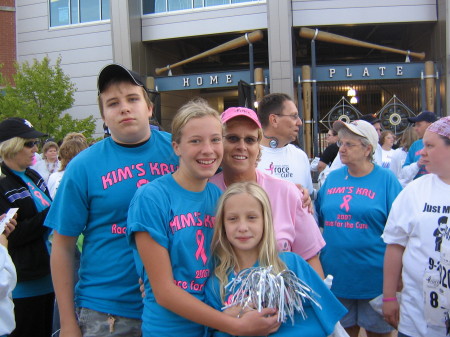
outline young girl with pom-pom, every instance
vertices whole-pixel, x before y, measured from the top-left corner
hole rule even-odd
[[[233,306],[233,300],[239,292],[230,293],[230,289],[237,289],[226,285],[241,274],[237,274],[248,268],[269,267],[274,275],[284,274],[286,270],[293,271],[296,286],[305,286],[309,291],[309,295],[303,296],[299,303],[287,303],[293,305],[299,305],[303,308],[295,312],[292,324],[285,310],[286,306],[278,309],[282,314],[284,322],[273,336],[328,336],[333,332],[336,324],[345,314],[346,310],[335,297],[315,271],[297,254],[289,252],[278,253],[274,233],[270,203],[266,193],[259,185],[250,182],[232,184],[220,198],[217,209],[214,234],[212,242],[212,252],[215,264],[214,272],[208,281],[206,287],[206,302],[215,308],[219,310],[227,306],[232,306],[224,311],[241,318],[250,308],[243,306]],[[265,294],[256,294],[257,290],[253,289],[256,296],[262,296],[266,298],[276,298],[277,293],[270,293],[267,286]],[[208,329],[207,336],[230,336],[221,332]],[[287,293],[292,283],[292,278],[284,280]],[[258,303],[252,303],[253,307],[258,307]],[[253,292],[247,288],[247,293]],[[248,280],[247,284],[254,282]]]

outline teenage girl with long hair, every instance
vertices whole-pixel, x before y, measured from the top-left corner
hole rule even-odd
[[[267,335],[278,328],[274,308],[250,315],[245,319],[238,319],[214,309],[204,303],[204,287],[211,271],[210,248],[214,227],[215,207],[221,192],[215,185],[208,183],[208,179],[214,175],[220,164],[223,156],[222,126],[218,112],[213,109],[203,100],[192,101],[181,107],[172,122],[172,145],[175,153],[179,158],[179,167],[176,172],[164,176],[139,188],[130,205],[128,221],[128,232],[130,239],[136,250],[135,260],[144,282],[145,292],[142,331],[144,336],[203,336],[204,325],[233,334],[252,335]]]

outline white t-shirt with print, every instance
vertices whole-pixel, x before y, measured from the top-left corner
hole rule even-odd
[[[413,181],[402,191],[394,202],[382,237],[386,244],[398,244],[405,247],[402,273],[403,287],[400,305],[400,315],[399,331],[407,335],[429,337],[445,336],[444,313],[448,308],[447,299],[440,289],[443,284],[448,287],[448,277],[441,277],[440,255],[443,239],[449,235],[450,223],[450,186],[442,181],[434,174],[428,174]]]
[[[291,144],[289,144],[284,147],[275,149],[263,146],[261,146],[262,150],[262,155],[257,167],[261,171],[272,176],[298,184],[300,184],[306,188],[307,188],[312,198],[314,192],[310,170],[310,164],[307,156],[305,152],[299,148]]]

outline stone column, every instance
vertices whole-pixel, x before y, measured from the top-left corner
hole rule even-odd
[[[142,42],[142,23],[141,17],[142,13],[141,0],[111,0],[110,3],[111,30],[112,38],[113,58],[114,62],[119,63],[131,69],[144,75],[146,74],[145,49]]]
[[[294,66],[293,47],[293,28],[292,7],[291,0],[269,0],[267,3],[268,29],[268,38],[270,77],[270,92],[281,92],[289,95],[294,98],[294,77],[293,70]]]

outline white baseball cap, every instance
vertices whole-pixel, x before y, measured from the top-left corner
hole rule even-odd
[[[344,127],[345,127],[351,132],[357,135],[367,139],[372,146],[372,154],[374,153],[377,147],[379,138],[376,130],[373,125],[366,121],[362,120],[356,120],[350,123],[346,123],[342,121],[335,121],[333,124],[333,129],[337,132]]]

